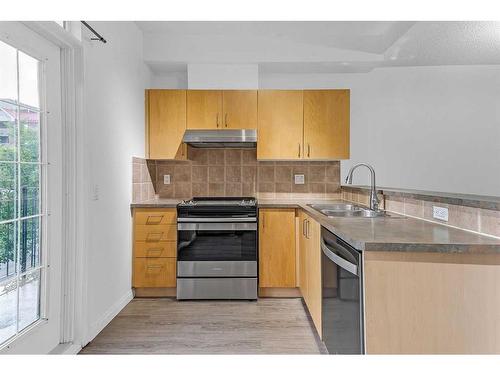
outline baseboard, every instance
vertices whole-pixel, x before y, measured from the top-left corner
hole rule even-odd
[[[93,340],[111,321],[133,298],[132,290],[129,290],[103,315],[101,319],[100,319],[90,327],[89,334],[86,341],[86,344]]]
[[[60,344],[49,353],[50,354],[63,355],[75,355],[79,353],[82,348],[81,346],[76,344],[70,343],[63,343],[65,344]]]
[[[259,297],[263,297],[263,298],[267,297],[280,298],[295,298],[300,297],[302,296],[300,291],[299,288],[278,288],[270,287],[272,288],[267,287],[263,288],[264,287],[260,287],[259,290]]]
[[[134,296],[137,298],[146,298],[150,297],[154,298],[169,297],[176,297],[176,288],[174,287],[172,288],[135,288],[134,291]]]

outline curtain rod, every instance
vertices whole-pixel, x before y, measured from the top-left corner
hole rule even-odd
[[[86,22],[85,21],[81,21],[81,23],[91,31],[96,37],[97,38],[91,38],[91,40],[95,40],[100,41],[103,43],[107,43],[106,39],[105,39],[96,31]]]

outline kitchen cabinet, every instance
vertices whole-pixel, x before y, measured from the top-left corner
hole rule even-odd
[[[349,159],[350,151],[350,90],[304,90],[304,157],[307,159]]]
[[[303,145],[303,92],[300,90],[259,90],[258,95],[258,126],[257,159],[280,159],[291,160],[302,159],[304,154]]]
[[[320,338],[322,334],[321,311],[322,306],[321,267],[321,253],[320,244],[321,226],[317,222],[304,212],[300,210],[299,215],[299,224],[301,231],[299,238],[299,287],[314,324]]]
[[[186,90],[146,90],[146,109],[147,119],[146,124],[147,154],[150,159],[186,159],[187,151],[186,145],[181,142],[186,128]]]
[[[187,129],[222,129],[223,127],[222,90],[187,90]]]
[[[384,252],[367,251],[364,255],[366,338],[366,353],[374,354],[500,354],[500,330],[498,325],[500,317],[500,254],[415,253],[390,251]]]
[[[223,116],[222,122],[223,128],[232,129],[257,129],[257,90],[222,90],[223,100],[222,110]]]
[[[175,296],[176,278],[177,231],[176,220],[176,209],[142,208],[135,208],[133,212],[133,234],[134,238],[132,286],[136,289],[136,295],[161,296]]]
[[[192,129],[257,129],[257,90],[188,90],[187,95],[187,128]]]
[[[259,287],[264,288],[296,288],[296,259],[295,236],[295,209],[287,209],[263,208],[259,210]]]
[[[260,90],[258,94],[258,134],[257,159],[316,160],[336,160],[349,158],[350,132],[350,90]]]

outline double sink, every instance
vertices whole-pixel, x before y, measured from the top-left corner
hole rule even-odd
[[[380,218],[400,218],[405,216],[402,216],[386,212],[386,211],[373,210],[359,205],[347,203],[333,203],[331,204],[309,204],[308,206],[328,217],[335,218],[339,217]]]

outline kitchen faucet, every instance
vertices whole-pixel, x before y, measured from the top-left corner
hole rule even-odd
[[[354,170],[361,166],[365,166],[370,170],[371,176],[371,181],[370,202],[370,209],[373,210],[378,211],[379,207],[379,201],[377,195],[375,177],[375,172],[374,168],[370,165],[366,163],[359,163],[351,167],[345,180],[345,184],[352,184],[352,178]]]

